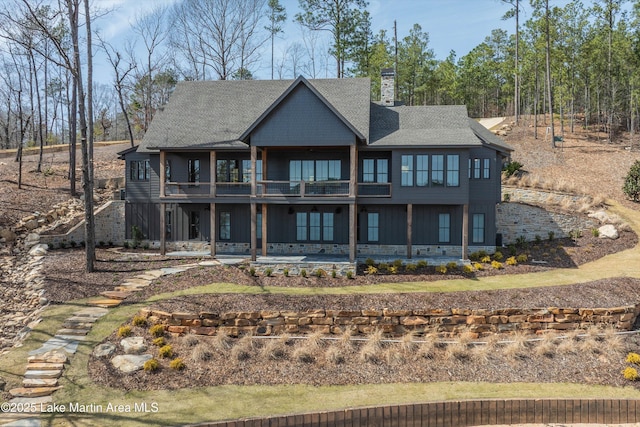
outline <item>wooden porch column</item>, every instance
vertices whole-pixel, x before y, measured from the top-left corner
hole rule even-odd
[[[262,226],[261,224],[262,230],[262,256],[267,256],[267,204],[263,203],[262,206]]]
[[[217,229],[216,226],[216,204],[212,202],[210,205],[210,253],[212,257],[215,257],[216,253]]]
[[[257,181],[256,167],[257,159],[257,147],[253,145],[250,147],[251,177],[251,197],[256,197]]]
[[[160,254],[164,256],[166,253],[166,203],[161,202],[160,205],[160,231],[159,229],[160,235]],[[161,178],[161,190],[162,188],[162,184],[163,180]],[[161,153],[161,158],[163,157]]]
[[[413,213],[412,204],[408,204],[407,207],[407,258],[410,259],[412,258],[412,227]]]
[[[251,254],[251,261],[256,261],[257,257],[257,207],[255,202],[251,202],[250,207],[250,230],[251,240],[250,244]]]
[[[468,215],[469,217],[468,208],[468,203],[463,206],[463,210],[462,233],[462,259],[467,259],[468,245]]]
[[[357,234],[357,207],[356,203],[352,203],[354,204],[349,204],[349,262],[355,262],[357,254],[357,240],[356,242]]]
[[[216,151],[211,151],[210,154],[210,196],[215,198],[216,192],[216,187],[215,185],[217,177],[217,155]]]
[[[166,153],[165,152],[161,150],[160,153],[160,161],[159,159],[160,165],[159,171],[160,189],[160,197],[164,197],[165,195],[165,190],[166,170],[165,166],[166,167],[165,163],[166,163],[165,157]]]
[[[358,157],[357,150],[357,142],[354,142],[354,144],[350,146],[350,176],[349,193],[349,197],[355,197],[357,193],[356,189],[357,181],[357,168],[358,160],[357,155]]]

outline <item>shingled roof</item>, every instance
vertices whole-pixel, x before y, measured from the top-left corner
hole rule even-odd
[[[349,126],[367,141],[369,133],[370,79],[323,79],[307,80],[301,77],[295,80],[217,81],[179,82],[164,110],[157,113],[142,142],[140,152],[163,148],[201,149],[220,148],[246,148],[246,132],[293,86],[300,84],[311,85]]]

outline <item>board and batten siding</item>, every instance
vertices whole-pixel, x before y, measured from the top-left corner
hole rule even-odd
[[[349,145],[355,144],[356,136],[335,114],[330,108],[326,105],[308,88],[304,85],[298,85],[257,127],[252,133],[250,137],[252,145],[269,147],[276,146],[326,146]]]
[[[135,202],[141,202],[158,201],[159,195],[159,154],[154,154],[133,152],[125,155],[126,165],[126,197],[128,201]],[[150,160],[150,175],[148,180],[130,180],[131,163],[137,161],[143,161]]]

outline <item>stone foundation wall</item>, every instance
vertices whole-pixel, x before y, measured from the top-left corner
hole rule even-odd
[[[464,332],[475,333],[479,336],[505,332],[522,331],[539,334],[551,330],[558,331],[587,328],[593,325],[610,325],[620,330],[631,330],[640,310],[640,304],[630,306],[607,308],[571,308],[517,309],[513,308],[493,310],[445,309],[394,310],[385,308],[349,311],[320,309],[303,311],[268,311],[213,313],[209,312],[191,313],[171,313],[148,309],[141,310],[139,314],[152,322],[164,324],[169,332],[183,334],[213,335],[223,333],[232,336],[247,334],[266,336],[286,333],[303,334],[319,331],[325,334],[342,334],[347,328],[358,334],[367,334],[380,328],[389,335],[398,336],[411,329],[419,333],[437,332],[444,336],[452,336]]]
[[[283,275],[286,269],[289,276],[301,276],[304,269],[306,277],[317,276],[318,272],[325,277],[332,277],[335,270],[335,277],[346,278],[350,274],[356,276],[357,263],[339,262],[312,262],[290,263],[280,263],[252,262],[249,266],[255,269],[256,274],[261,275],[265,275],[267,270],[270,269],[272,275]]]
[[[113,200],[106,203],[95,211],[95,241],[97,245],[100,242],[108,243],[110,242],[115,245],[123,245],[125,236],[125,201],[117,200]],[[66,233],[57,235],[41,235],[40,239],[40,243],[45,243],[53,247],[59,247],[61,243],[68,245],[73,241],[77,244],[85,240],[84,231],[85,223],[84,219]]]

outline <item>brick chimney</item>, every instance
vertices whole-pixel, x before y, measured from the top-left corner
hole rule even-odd
[[[393,68],[385,68],[381,70],[381,101],[382,105],[387,106],[395,106],[395,73]]]

